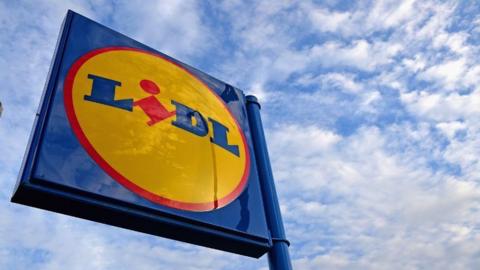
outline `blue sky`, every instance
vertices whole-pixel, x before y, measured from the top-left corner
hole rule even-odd
[[[62,20],[68,8],[76,11],[259,97],[287,234],[292,244],[290,249],[294,267],[301,269],[477,269],[480,264],[480,86],[480,5],[474,1],[291,1],[52,1],[0,1],[0,98],[5,108],[0,123],[0,269],[102,269],[267,269],[266,257],[258,260],[172,241],[9,203],[48,70]]]

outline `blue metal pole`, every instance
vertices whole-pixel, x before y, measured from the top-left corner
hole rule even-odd
[[[273,245],[268,253],[269,263],[270,270],[291,270],[292,267],[288,250],[289,243],[285,235],[278,199],[275,187],[264,133],[260,113],[260,105],[256,97],[250,95],[246,97],[248,118],[252,136],[256,161],[259,175],[267,221],[270,231]]]

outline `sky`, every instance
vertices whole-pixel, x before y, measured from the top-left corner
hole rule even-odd
[[[28,1],[0,0],[0,99],[4,108],[0,123],[0,269],[225,269],[269,269],[266,256],[256,259],[186,244],[15,204],[9,203],[47,75],[61,23],[67,10],[71,9],[233,85],[260,98],[262,115],[287,236],[291,243],[290,250],[294,269],[477,269],[480,264],[480,17],[480,3],[473,1],[275,1],[56,1],[50,0]]]

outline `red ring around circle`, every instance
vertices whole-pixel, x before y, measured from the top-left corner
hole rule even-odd
[[[161,55],[139,49],[126,47],[107,47],[105,48],[97,49],[89,52],[82,56],[73,64],[68,73],[64,83],[64,101],[66,113],[72,128],[78,139],[87,152],[101,168],[115,180],[133,192],[144,198],[156,203],[173,208],[198,212],[203,211],[211,211],[225,206],[237,198],[245,188],[250,170],[250,156],[248,147],[245,136],[238,122],[222,99],[207,85],[184,67]],[[73,98],[72,93],[74,80],[77,73],[84,63],[95,56],[109,51],[132,51],[142,53],[161,58],[177,66],[192,76],[205,86],[213,95],[219,99],[224,108],[230,115],[234,121],[242,138],[246,158],[244,172],[241,180],[234,190],[224,197],[211,202],[203,203],[190,203],[177,201],[159,196],[136,185],[117,171],[99,154],[88,140],[79,123],[73,107]]]

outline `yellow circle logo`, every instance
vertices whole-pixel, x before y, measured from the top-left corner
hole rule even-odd
[[[208,211],[223,207],[238,197],[245,187],[249,173],[250,163],[248,148],[243,132],[238,123],[221,98],[205,84],[182,66],[160,55],[138,49],[119,47],[110,47],[91,51],[77,60],[69,70],[64,86],[64,102],[67,115],[73,130],[82,145],[97,164],[113,178],[124,186],[142,197],[159,204],[179,209],[193,211]]]

